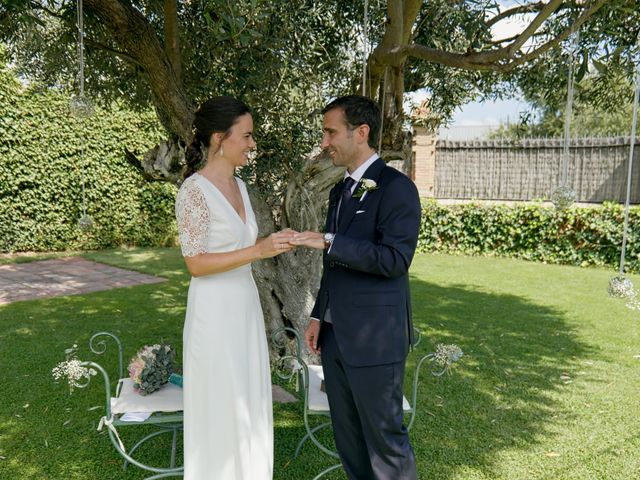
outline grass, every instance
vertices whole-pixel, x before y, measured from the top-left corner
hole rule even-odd
[[[507,259],[419,255],[411,268],[414,318],[424,337],[420,347],[409,356],[407,387],[416,358],[432,350],[437,342],[457,343],[466,354],[451,376],[440,378],[423,375],[419,393],[417,420],[411,433],[421,479],[466,480],[523,479],[616,479],[640,478],[640,410],[637,392],[640,346],[640,313],[626,309],[621,301],[608,298],[606,291],[611,271],[537,264]],[[52,382],[51,368],[63,358],[64,349],[77,342],[82,358],[88,358],[87,341],[94,331],[109,330],[121,337],[128,360],[139,346],[162,338],[180,347],[188,278],[177,249],[138,249],[89,253],[84,257],[168,278],[165,283],[0,306],[0,370],[3,374],[0,398],[0,479],[102,480],[143,479],[146,475],[135,467],[123,474],[120,461],[105,433],[94,430],[103,410],[90,408],[102,405],[104,393],[99,382],[70,395],[65,385]],[[275,480],[307,480],[333,462],[308,444],[298,459],[290,459],[303,432],[300,403],[275,406]],[[169,440],[162,439],[144,455],[162,465],[168,456]],[[132,432],[121,429],[125,446],[133,443]],[[347,478],[340,472],[326,477],[335,480]],[[640,276],[631,278],[640,286]]]

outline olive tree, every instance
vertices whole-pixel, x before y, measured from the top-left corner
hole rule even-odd
[[[476,97],[501,97],[516,89],[555,96],[565,81],[568,60],[566,46],[572,34],[580,30],[580,58],[584,69],[596,61],[613,65],[630,75],[629,53],[636,42],[640,17],[633,0],[558,0],[518,2],[487,0],[404,0],[370,1],[366,16],[361,1],[274,0],[84,0],[87,89],[97,102],[126,102],[133,108],[153,107],[166,131],[166,140],[139,159],[127,151],[128,160],[148,179],[179,183],[184,165],[184,148],[191,140],[192,113],[199,102],[214,94],[230,94],[242,99],[254,109],[260,151],[256,161],[240,173],[250,181],[252,202],[263,236],[278,228],[322,230],[326,195],[341,174],[317,149],[320,132],[319,111],[330,98],[346,93],[363,93],[378,100],[382,107],[384,127],[382,150],[384,158],[406,161],[410,158],[410,137],[403,108],[405,93],[426,88],[428,95],[426,123],[433,127],[446,120],[456,107]],[[20,73],[50,88],[62,88],[77,83],[77,3],[57,0],[5,0],[0,9],[0,35]],[[254,264],[268,327],[291,325],[300,328],[305,324],[319,281],[320,253],[300,250]],[[517,17],[524,26],[517,34],[501,38],[495,35],[496,26]],[[365,52],[364,31],[370,46]]]

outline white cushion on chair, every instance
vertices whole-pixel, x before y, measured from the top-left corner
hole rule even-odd
[[[111,408],[113,414],[123,414],[129,412],[177,412],[183,410],[183,397],[182,388],[170,383],[165,384],[158,390],[147,396],[142,396],[134,390],[133,381],[129,378],[124,378],[120,380],[122,385],[119,397],[111,397]]]
[[[309,394],[308,407],[311,412],[323,413],[330,412],[327,394],[320,390],[321,382],[324,378],[323,370],[321,365],[308,365],[309,375]],[[403,395],[403,410],[406,412],[410,412],[411,408],[407,399]]]
[[[321,391],[321,382],[324,378],[323,370],[321,365],[308,365],[309,375],[309,397],[308,402],[310,411],[321,412],[329,412],[329,406],[327,396],[325,392]]]

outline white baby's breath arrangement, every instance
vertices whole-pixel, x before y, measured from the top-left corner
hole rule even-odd
[[[623,275],[618,275],[610,279],[608,290],[609,296],[626,300],[625,306],[631,310],[640,311],[640,305],[639,292],[634,286],[631,280]]]
[[[442,343],[436,345],[436,349],[435,353],[431,354],[431,359],[435,367],[436,367],[442,370],[437,375],[441,375],[446,372],[449,372],[453,364],[459,360],[463,356],[463,352],[460,347],[454,344],[440,344]]]
[[[628,298],[634,296],[635,292],[634,286],[630,279],[622,275],[618,275],[610,279],[608,288],[608,292],[609,296],[616,298]]]
[[[82,361],[78,359],[76,355],[77,349],[77,345],[75,344],[70,348],[65,350],[67,360],[59,363],[52,370],[52,374],[55,380],[66,379],[68,383],[71,393],[74,388],[81,388],[87,384],[91,377],[97,374],[97,370],[83,366],[82,365]]]

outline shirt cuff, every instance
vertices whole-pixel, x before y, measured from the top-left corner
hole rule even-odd
[[[334,236],[330,244],[328,249],[327,250],[327,254],[329,254],[333,246],[334,241],[335,243],[336,235],[338,234],[334,234]]]

